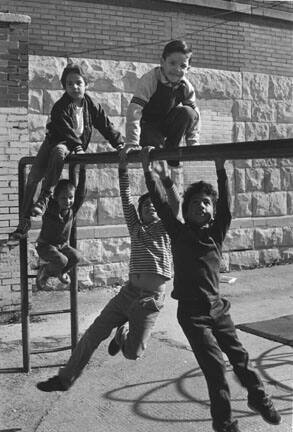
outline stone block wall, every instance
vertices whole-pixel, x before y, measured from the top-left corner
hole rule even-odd
[[[293,216],[293,186],[292,179],[293,161],[289,159],[249,160],[228,161],[227,165],[232,193],[233,222],[225,244],[223,270],[248,268],[292,261],[293,245],[291,231]],[[293,138],[293,120],[292,103],[293,81],[291,77],[241,72],[234,72],[209,69],[191,68],[189,78],[195,87],[202,118],[201,144],[259,140],[260,139]],[[117,167],[110,166],[89,166],[87,172],[88,196],[78,216],[78,244],[85,257],[84,265],[80,269],[80,286],[107,285],[124,280],[127,276],[129,249],[129,239],[124,223],[119,194]],[[88,93],[102,104],[116,126],[124,135],[126,110],[138,78],[155,64],[86,59],[71,59],[81,63],[88,76],[89,84]],[[30,153],[34,156],[44,136],[45,123],[53,104],[62,94],[59,78],[66,63],[66,58],[30,56],[29,105],[29,117]],[[202,178],[215,183],[215,172],[212,162],[186,162],[177,182],[181,187]],[[131,185],[135,201],[145,190],[143,174],[138,165],[131,168]],[[89,151],[108,151],[112,149],[98,133],[94,133]]]

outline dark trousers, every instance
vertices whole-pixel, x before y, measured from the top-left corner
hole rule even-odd
[[[50,244],[44,243],[38,243],[36,247],[39,257],[47,262],[46,267],[46,271],[48,275],[53,277],[67,272],[77,264],[81,260],[81,255],[79,251],[72,247],[67,244],[56,246]]]
[[[157,148],[164,147],[168,149],[175,149],[179,147],[180,142],[182,139],[194,125],[198,120],[198,114],[191,107],[185,106],[177,106],[170,111],[170,112],[162,122],[151,123],[149,122],[141,121],[141,128],[140,143],[141,147],[152,146]]]
[[[208,388],[211,406],[211,413],[214,429],[218,430],[231,424],[233,420],[232,416],[230,400],[230,391],[225,375],[226,368],[222,353],[226,354],[240,383],[248,390],[248,396],[257,399],[261,399],[266,395],[262,381],[256,372],[250,364],[248,354],[237,337],[235,326],[226,308],[214,318],[210,314],[202,315],[194,312],[193,304],[178,303],[177,318],[189,342],[200,367],[206,379]]]
[[[70,153],[66,145],[62,144],[58,144],[54,146],[50,143],[48,138],[46,137],[38,152],[28,175],[21,212],[21,216],[29,219],[34,197],[39,183],[43,178],[42,186],[42,190],[49,194],[53,192],[54,188],[59,180],[64,166],[64,162],[66,158]]]

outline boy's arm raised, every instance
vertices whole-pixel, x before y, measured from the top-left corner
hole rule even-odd
[[[128,170],[128,165],[126,159],[119,154],[120,158],[119,169],[118,168],[119,174],[119,185],[123,211],[124,217],[130,234],[135,227],[140,223],[136,209],[131,196],[129,179]]]
[[[180,196],[177,188],[170,176],[170,170],[166,161],[164,160],[162,161],[157,161],[156,166],[155,168],[159,175],[166,192],[167,196],[168,202],[172,210],[175,217],[179,217],[180,207]]]
[[[142,164],[143,166],[146,184],[151,197],[151,199],[159,216],[163,223],[167,232],[171,234],[175,232],[181,224],[175,217],[171,208],[164,193],[152,171],[151,164],[149,158],[149,154],[152,148],[153,147],[145,147],[141,150],[142,158]]]
[[[75,193],[75,197],[73,206],[73,210],[75,213],[79,210],[83,203],[86,195],[86,172],[85,165],[81,163],[79,170],[79,175],[78,182]]]
[[[219,194],[216,206],[216,213],[214,222],[212,230],[213,230],[214,236],[216,236],[219,242],[222,243],[228,230],[231,223],[232,216],[230,210],[230,202],[231,200],[228,180],[224,164],[225,164],[225,160],[221,159],[215,159],[215,165],[217,174],[218,188],[218,194]]]

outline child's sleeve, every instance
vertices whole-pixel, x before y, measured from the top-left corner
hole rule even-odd
[[[162,182],[166,191],[168,202],[170,206],[175,217],[179,217],[180,207],[180,196],[178,190],[176,186],[170,177],[167,177],[163,179],[162,178]]]
[[[86,194],[86,170],[84,166],[80,166],[78,183],[76,188],[74,201],[73,208],[73,213],[77,213],[84,201]]]
[[[93,126],[103,135],[106,140],[108,140],[112,147],[118,150],[124,146],[124,141],[122,136],[120,132],[116,130],[100,104],[95,105],[93,102],[92,110],[92,114]]]
[[[221,244],[223,242],[227,232],[231,223],[232,218],[230,210],[230,202],[231,200],[229,186],[227,175],[225,169],[220,169],[222,170],[217,171],[218,191],[219,196],[217,201],[216,208],[216,212],[214,222],[212,228],[212,234],[215,239]]]
[[[124,216],[130,235],[134,228],[140,223],[136,209],[131,196],[129,180],[128,169],[123,169],[119,168],[119,185],[123,211]]]
[[[200,134],[201,122],[200,113],[199,109],[197,105],[194,87],[192,85],[188,80],[186,80],[185,97],[184,102],[183,100],[183,105],[188,106],[190,106],[195,111],[197,118],[194,123],[193,127],[188,130],[186,134],[186,142],[187,146],[191,146],[198,145],[200,144],[199,140]]]
[[[140,135],[140,122],[142,115],[143,109],[148,102],[155,91],[157,86],[157,74],[156,69],[152,69],[152,70],[145,74],[140,78],[138,82],[137,87],[128,107],[126,118],[126,143],[129,145],[139,145]]]
[[[162,188],[160,187],[157,179],[152,172],[147,171],[143,174],[145,174],[145,179],[146,183],[150,196],[158,215],[162,222],[165,228],[169,235],[175,234],[179,228],[181,224],[174,215],[172,209],[167,200],[167,199],[162,192]]]
[[[50,116],[50,119],[47,125],[47,129],[49,132],[54,129],[58,133],[59,139],[64,141],[70,151],[74,151],[77,146],[82,146],[82,140],[77,136],[73,127],[73,123],[71,117],[63,110],[59,108],[58,104],[55,104],[52,109]]]

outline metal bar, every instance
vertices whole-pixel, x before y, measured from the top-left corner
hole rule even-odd
[[[22,333],[22,341],[23,363],[23,368],[25,372],[29,372],[31,368],[30,365],[30,348],[29,325],[29,300],[28,277],[28,272],[27,267],[28,263],[27,252],[27,239],[22,239],[19,244],[19,248],[20,252],[19,256],[20,258],[20,273],[21,295],[21,311]],[[24,197],[24,193],[26,178],[25,166],[20,164],[19,163],[18,170],[18,177],[19,199],[19,213],[22,207]]]
[[[293,157],[293,138],[289,139],[267,140],[230,143],[224,143],[186,147],[180,147],[176,150],[156,149],[150,155],[150,160],[169,160],[192,161],[212,160],[216,158],[222,158],[227,160],[242,159],[284,158]],[[118,153],[114,152],[95,153],[86,153],[82,155],[72,155],[67,159],[66,163],[79,163],[90,164],[105,163],[110,164],[119,162]],[[129,162],[139,162],[141,158],[139,151],[133,151],[128,154],[127,158]],[[34,157],[23,157],[19,162],[24,165],[33,163]]]
[[[30,315],[31,317],[34,316],[52,315],[57,314],[69,313],[72,311],[69,309],[63,309],[61,310],[51,311],[35,312],[31,312]]]
[[[77,266],[74,266],[70,273],[71,278],[70,289],[70,298],[71,320],[71,346],[72,352],[77,345],[78,339],[78,299],[77,297],[78,289]],[[70,245],[75,248],[77,247],[77,232],[76,221],[74,221],[72,227],[70,241]],[[76,185],[76,164],[69,164],[69,178],[74,185]]]

